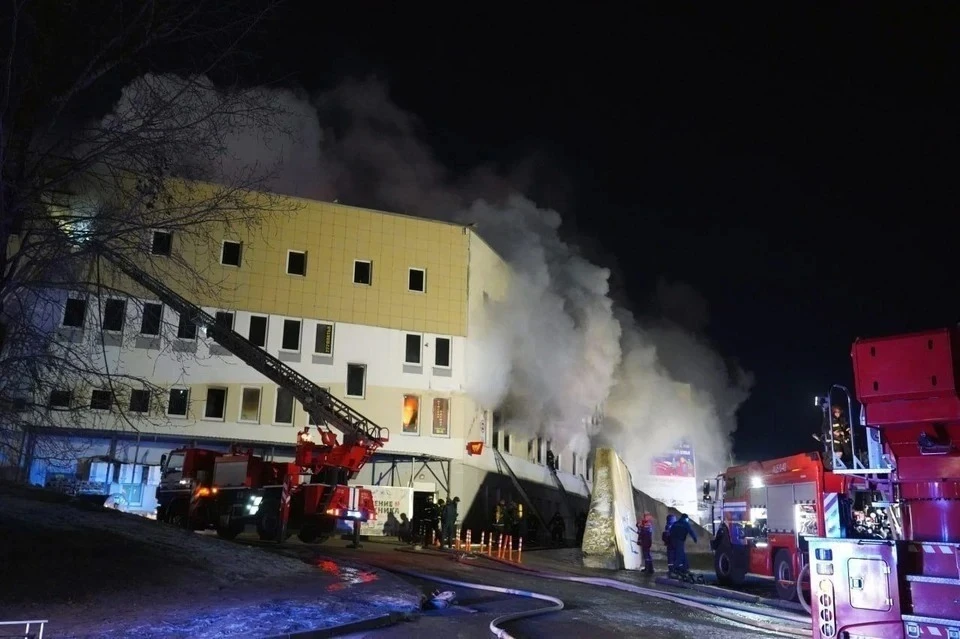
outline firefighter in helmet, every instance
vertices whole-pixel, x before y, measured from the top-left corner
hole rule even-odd
[[[838,452],[843,463],[848,468],[852,467],[853,459],[850,434],[850,428],[842,407],[838,405],[832,406],[831,423],[831,435],[835,454]]]

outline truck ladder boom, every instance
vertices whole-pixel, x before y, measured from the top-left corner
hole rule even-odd
[[[327,423],[344,433],[345,442],[355,441],[366,446],[372,451],[380,447],[389,437],[389,431],[377,425],[289,366],[229,328],[218,324],[215,318],[165,285],[158,279],[147,273],[127,257],[102,248],[101,254],[127,276],[153,293],[163,302],[197,325],[205,327],[209,336],[248,365],[291,393],[303,406],[306,411],[317,424]]]

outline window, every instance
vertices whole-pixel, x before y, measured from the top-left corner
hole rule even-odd
[[[294,251],[290,250],[287,254],[287,273],[292,275],[305,276],[306,272],[306,252]]]
[[[72,395],[71,391],[61,390],[55,390],[50,393],[49,404],[51,408],[69,408],[71,403]]]
[[[354,283],[366,285],[370,285],[372,281],[372,265],[370,261],[356,260],[354,262]]]
[[[450,368],[451,352],[451,339],[447,338],[439,337],[435,339],[435,361],[434,365],[437,367],[446,368]]]
[[[126,306],[126,300],[118,299],[107,299],[103,311],[102,324],[103,330],[121,332],[123,328],[125,320]]]
[[[402,432],[406,434],[413,434],[415,435],[419,433],[419,417],[420,397],[413,395],[403,395],[402,418]]]
[[[510,434],[504,431],[502,440],[503,442],[503,452],[510,454],[511,450],[511,443]]]
[[[148,390],[136,389],[131,392],[129,411],[135,413],[146,413],[149,411],[150,393]]]
[[[347,364],[346,396],[350,397],[363,398],[365,391],[365,380],[366,366],[361,364]]]
[[[170,416],[175,416],[186,417],[188,409],[189,390],[185,389],[171,389],[169,393],[169,397],[167,413]]]
[[[543,443],[542,438],[537,438],[536,443],[536,460],[538,464],[543,464]]]
[[[241,242],[237,242],[224,240],[222,245],[221,256],[221,264],[239,267],[241,264]]]
[[[156,255],[168,256],[171,254],[172,246],[172,233],[163,231],[154,231],[151,246],[151,254]]]
[[[421,364],[421,352],[422,336],[415,334],[406,334],[405,339],[405,358],[404,362],[407,364]]]
[[[143,307],[143,313],[140,332],[144,335],[159,336],[160,332],[162,317],[162,305],[155,303],[145,303]]]
[[[220,420],[224,419],[226,402],[227,390],[224,388],[208,388],[204,414],[204,418],[209,419],[216,419]]]
[[[571,464],[572,468],[571,470],[572,474],[577,475],[578,473],[578,459],[577,455],[574,451],[571,455]]]
[[[113,396],[112,392],[105,390],[93,390],[91,395],[90,408],[94,410],[101,410],[108,411],[112,408],[113,400]]]
[[[178,338],[191,340],[196,338],[197,334],[197,325],[189,319],[187,315],[181,313],[179,317],[177,335]]]
[[[410,268],[408,271],[408,290],[416,292],[425,292],[425,272],[423,269],[415,268]]]
[[[248,337],[249,341],[255,345],[261,347],[266,347],[267,327],[267,316],[251,316]]]
[[[234,313],[230,312],[216,312],[215,317],[215,321],[217,326],[225,329],[232,330],[234,323]]]
[[[300,336],[301,324],[300,320],[284,319],[281,349],[291,351],[300,351]]]
[[[71,298],[66,300],[66,303],[63,320],[63,326],[74,328],[83,328],[85,319],[86,307],[86,300]]]
[[[333,337],[333,324],[318,323],[316,328],[315,349],[315,353],[319,354],[328,355],[332,355]]]
[[[446,398],[435,398],[433,401],[433,417],[432,434],[436,436],[449,436],[449,404],[450,400]]]
[[[260,388],[247,387],[242,389],[242,394],[239,421],[246,422],[258,423],[260,418],[261,392]]]
[[[288,390],[277,386],[277,390],[274,423],[279,424],[293,424],[293,415],[294,399],[292,393]]]

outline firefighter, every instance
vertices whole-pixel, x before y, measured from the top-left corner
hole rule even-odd
[[[504,532],[506,513],[506,500],[500,499],[494,511],[493,523],[493,527],[497,534],[497,540],[504,534]]]
[[[850,436],[850,428],[841,406],[832,406],[831,431],[831,436],[833,443],[835,453],[840,453],[841,459],[844,465],[849,468],[852,467],[853,459]]]
[[[675,556],[674,567],[674,571],[678,573],[685,573],[689,572],[689,567],[686,556],[685,547],[686,537],[691,537],[696,544],[698,540],[695,533],[691,525],[687,514],[681,514],[677,520],[670,528],[670,536],[674,549]]]
[[[448,549],[452,546],[455,535],[456,523],[458,516],[458,505],[460,501],[460,497],[456,496],[451,501],[447,503],[443,512],[443,543]]]
[[[638,544],[641,549],[644,562],[644,567],[643,572],[650,574],[654,572],[653,568],[652,547],[654,528],[652,515],[648,512],[644,512],[640,523],[638,527]]]
[[[551,535],[551,542],[561,547],[564,543],[565,531],[565,523],[558,509],[549,522],[549,527]]]
[[[421,515],[419,535],[423,545],[427,546],[431,545],[433,539],[434,521],[439,518],[439,510],[437,504],[435,504],[433,495],[428,495],[427,500],[423,508]]]
[[[675,546],[672,540],[671,533],[671,529],[677,519],[676,515],[671,514],[667,516],[664,530],[661,536],[661,538],[666,547],[668,569],[668,573],[674,572],[676,561],[676,557]]]
[[[433,538],[438,546],[443,544],[443,536],[442,523],[444,520],[446,508],[446,502],[442,499],[438,499],[436,508],[433,513],[433,517],[431,520]]]

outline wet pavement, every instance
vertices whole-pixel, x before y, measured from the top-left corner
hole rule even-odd
[[[558,597],[564,601],[565,610],[532,618],[507,622],[503,625],[514,637],[589,638],[620,637],[654,638],[709,637],[740,639],[762,635],[756,628],[721,619],[707,612],[637,594],[597,586],[544,579],[530,574],[507,572],[485,560],[458,562],[454,555],[431,551],[413,552],[400,550],[399,545],[367,541],[360,550],[348,549],[345,542],[332,540],[320,546],[289,544],[280,552],[298,555],[305,560],[321,555],[334,560],[339,565],[352,561],[373,566],[373,572],[384,570],[407,570],[455,580],[537,592]],[[514,595],[488,592],[399,575],[426,595],[438,590],[454,590],[457,596],[457,605],[446,609],[421,613],[412,620],[392,627],[349,635],[353,637],[388,638],[414,637],[485,638],[490,636],[489,624],[495,618],[506,613],[545,607],[547,603]],[[542,570],[612,577],[615,571],[596,571],[579,568],[561,551],[533,551],[524,554],[525,565]],[[658,588],[651,577],[632,574],[625,580],[647,587]]]

